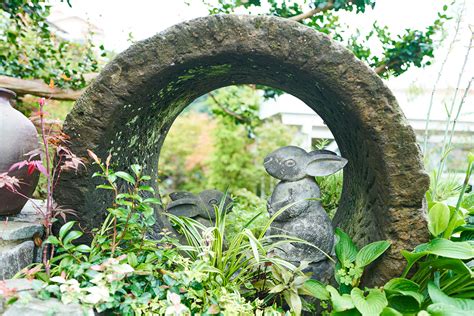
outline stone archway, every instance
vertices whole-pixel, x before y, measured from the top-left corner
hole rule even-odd
[[[301,99],[323,118],[334,135],[342,153],[349,161],[344,173],[344,186],[340,206],[333,223],[352,235],[359,246],[375,240],[390,239],[393,244],[389,252],[374,266],[366,281],[370,284],[377,283],[399,274],[404,264],[399,249],[410,249],[428,238],[422,203],[429,181],[424,171],[414,133],[406,121],[393,95],[374,72],[354,57],[352,53],[322,34],[295,22],[271,17],[225,15],[200,18],[174,26],[148,39],[135,44],[111,61],[78,101],[65,122],[64,130],[71,138],[71,148],[78,156],[86,156],[86,149],[91,149],[104,158],[110,150],[119,166],[126,168],[132,163],[139,163],[145,166],[147,174],[156,175],[160,149],[169,128],[179,113],[196,98],[215,89],[232,84],[257,83],[281,89]],[[99,211],[108,200],[94,189],[96,182],[90,178],[93,167],[76,175],[69,172],[62,177],[56,197],[59,204],[79,210],[82,224],[90,227],[100,224],[103,214]]]

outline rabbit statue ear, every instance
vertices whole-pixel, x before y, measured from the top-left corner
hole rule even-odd
[[[312,176],[327,176],[333,174],[341,169],[347,164],[348,160],[342,157],[333,154],[323,153],[317,153],[313,152],[309,154],[310,158],[305,170],[307,175]]]
[[[172,201],[175,201],[179,199],[186,198],[197,198],[197,196],[189,192],[183,191],[177,191],[179,192],[174,192],[169,194],[169,196]]]
[[[200,201],[197,196],[189,192],[175,192],[170,194],[171,202],[166,206],[166,211],[177,216],[195,217],[200,214]]]

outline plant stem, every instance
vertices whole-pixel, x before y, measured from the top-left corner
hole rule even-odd
[[[447,120],[443,138],[443,145],[441,153],[442,157],[439,164],[437,172],[435,175],[435,181],[433,187],[433,196],[436,196],[439,180],[443,172],[445,167],[446,157],[445,153],[451,149],[448,146],[448,136],[449,128],[451,125],[451,119],[454,109],[461,82],[462,77],[464,73],[467,62],[468,61],[474,38],[474,30],[471,29],[471,36],[466,52],[464,59],[458,78],[451,106],[448,112],[448,120]],[[463,103],[462,101],[458,109],[458,114],[462,107]],[[451,130],[451,134],[455,131]],[[449,142],[449,146],[452,144]]]
[[[457,39],[458,33],[459,33],[460,23],[462,19],[463,14],[465,5],[464,1],[463,4],[457,17],[455,31],[453,38],[449,46],[448,51],[442,63],[439,71],[434,85],[431,93],[428,111],[427,113],[426,120],[424,135],[424,139],[423,152],[426,156],[427,150],[428,136],[428,129],[430,121],[431,113],[433,105],[434,97],[436,91],[446,63],[451,52],[453,46]]]

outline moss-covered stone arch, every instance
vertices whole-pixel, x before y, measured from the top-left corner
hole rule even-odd
[[[156,174],[160,149],[169,128],[179,113],[196,98],[215,89],[232,84],[258,83],[283,90],[301,99],[323,118],[335,137],[343,156],[350,160],[344,172],[344,187],[340,206],[333,223],[352,235],[359,246],[375,240],[390,239],[393,244],[390,250],[371,270],[367,282],[376,283],[398,274],[404,265],[399,249],[409,249],[426,239],[426,225],[422,203],[429,181],[424,171],[414,133],[406,121],[393,95],[374,72],[354,57],[352,53],[324,35],[297,23],[277,18],[227,15],[201,18],[176,25],[146,40],[136,43],[109,63],[78,101],[65,122],[64,130],[71,138],[72,151],[81,156],[86,156],[86,150],[91,149],[104,158],[111,151],[121,168],[126,168],[132,163],[139,163],[145,166],[147,174]],[[107,201],[103,193],[94,190],[95,182],[89,178],[94,168],[90,167],[77,174],[69,173],[62,176],[56,196],[58,203],[78,210],[83,225],[90,227],[100,223],[103,215],[100,211]]]

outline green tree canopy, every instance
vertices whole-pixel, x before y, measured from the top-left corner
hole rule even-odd
[[[60,87],[66,87],[76,89],[83,88],[86,84],[83,74],[98,71],[98,56],[90,39],[84,44],[71,42],[55,35],[52,31],[47,19],[50,14],[50,6],[46,0],[3,0],[0,5],[0,75],[4,75],[18,78],[31,79],[43,79],[47,84],[51,82]],[[70,0],[60,0],[66,2],[70,5]],[[101,45],[102,53],[105,57],[105,53]]]
[[[393,35],[387,26],[382,26],[380,21],[373,24],[373,28],[368,32],[364,33],[359,30],[349,36],[341,35],[348,29],[340,20],[340,13],[344,11],[354,11],[359,14],[363,14],[376,5],[376,0],[218,0],[212,4],[207,0],[201,0],[208,5],[210,14],[232,13],[239,9],[248,9],[249,13],[257,12],[289,19],[296,21],[330,36],[335,40],[341,42],[359,58],[367,63],[378,74],[383,77],[398,76],[412,67],[422,67],[431,63],[437,43],[435,37],[449,18],[446,14],[448,7],[439,3],[440,11],[436,19],[425,29],[420,30],[407,28],[402,34]],[[380,46],[380,52],[375,52],[370,49],[369,41],[377,40]]]

